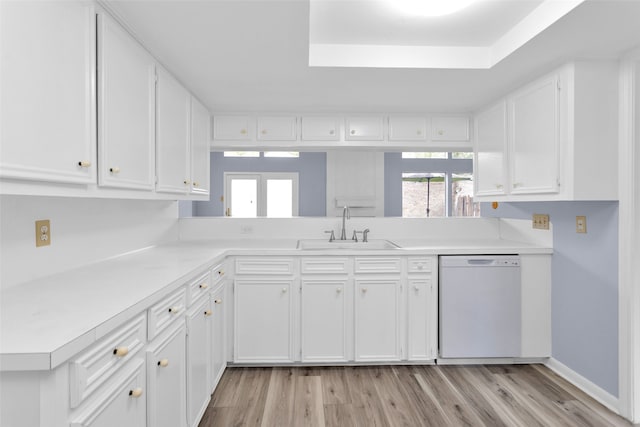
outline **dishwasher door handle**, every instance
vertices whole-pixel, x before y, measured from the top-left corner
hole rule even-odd
[[[495,259],[468,259],[467,262],[468,265],[475,265],[479,266],[486,265],[491,265],[495,263]]]

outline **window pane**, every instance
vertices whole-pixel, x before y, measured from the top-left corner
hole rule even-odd
[[[272,157],[291,158],[298,158],[299,156],[299,152],[294,152],[274,151],[266,151],[268,152],[264,152],[264,157]]]
[[[452,174],[452,216],[480,216],[480,203],[473,203],[473,180],[472,174]]]
[[[428,158],[437,159],[448,159],[448,152],[402,152],[402,159],[424,159]]]
[[[452,158],[455,159],[473,159],[473,152],[452,152]]]
[[[258,157],[260,156],[260,152],[256,151],[224,151],[224,157]]]
[[[446,216],[446,190],[444,177],[444,173],[402,173],[402,186],[403,196],[402,203],[403,217],[442,217]]]
[[[293,215],[292,209],[293,205],[293,181],[289,179],[267,179],[267,217],[292,217]]]
[[[231,179],[231,217],[257,217],[257,179]]]

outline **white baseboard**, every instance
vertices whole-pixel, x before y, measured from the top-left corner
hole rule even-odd
[[[586,378],[571,369],[553,357],[548,359],[546,366],[553,371],[576,386],[606,407],[617,414],[621,414],[620,407],[620,402],[619,398],[612,395]]]

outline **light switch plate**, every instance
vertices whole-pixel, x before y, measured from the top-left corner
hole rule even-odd
[[[586,216],[576,216],[576,233],[586,233],[587,231]]]
[[[37,220],[35,223],[35,233],[36,247],[47,246],[51,244],[51,231],[50,220]]]
[[[547,214],[533,214],[532,225],[534,229],[540,229],[549,230],[549,215]]]

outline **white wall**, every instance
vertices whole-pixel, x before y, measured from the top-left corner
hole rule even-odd
[[[178,214],[177,201],[153,201],[17,196],[2,195],[0,201],[0,287],[4,289],[29,280],[57,273],[127,252],[178,238],[177,218]],[[49,219],[51,223],[51,246],[35,247],[35,220]]]

